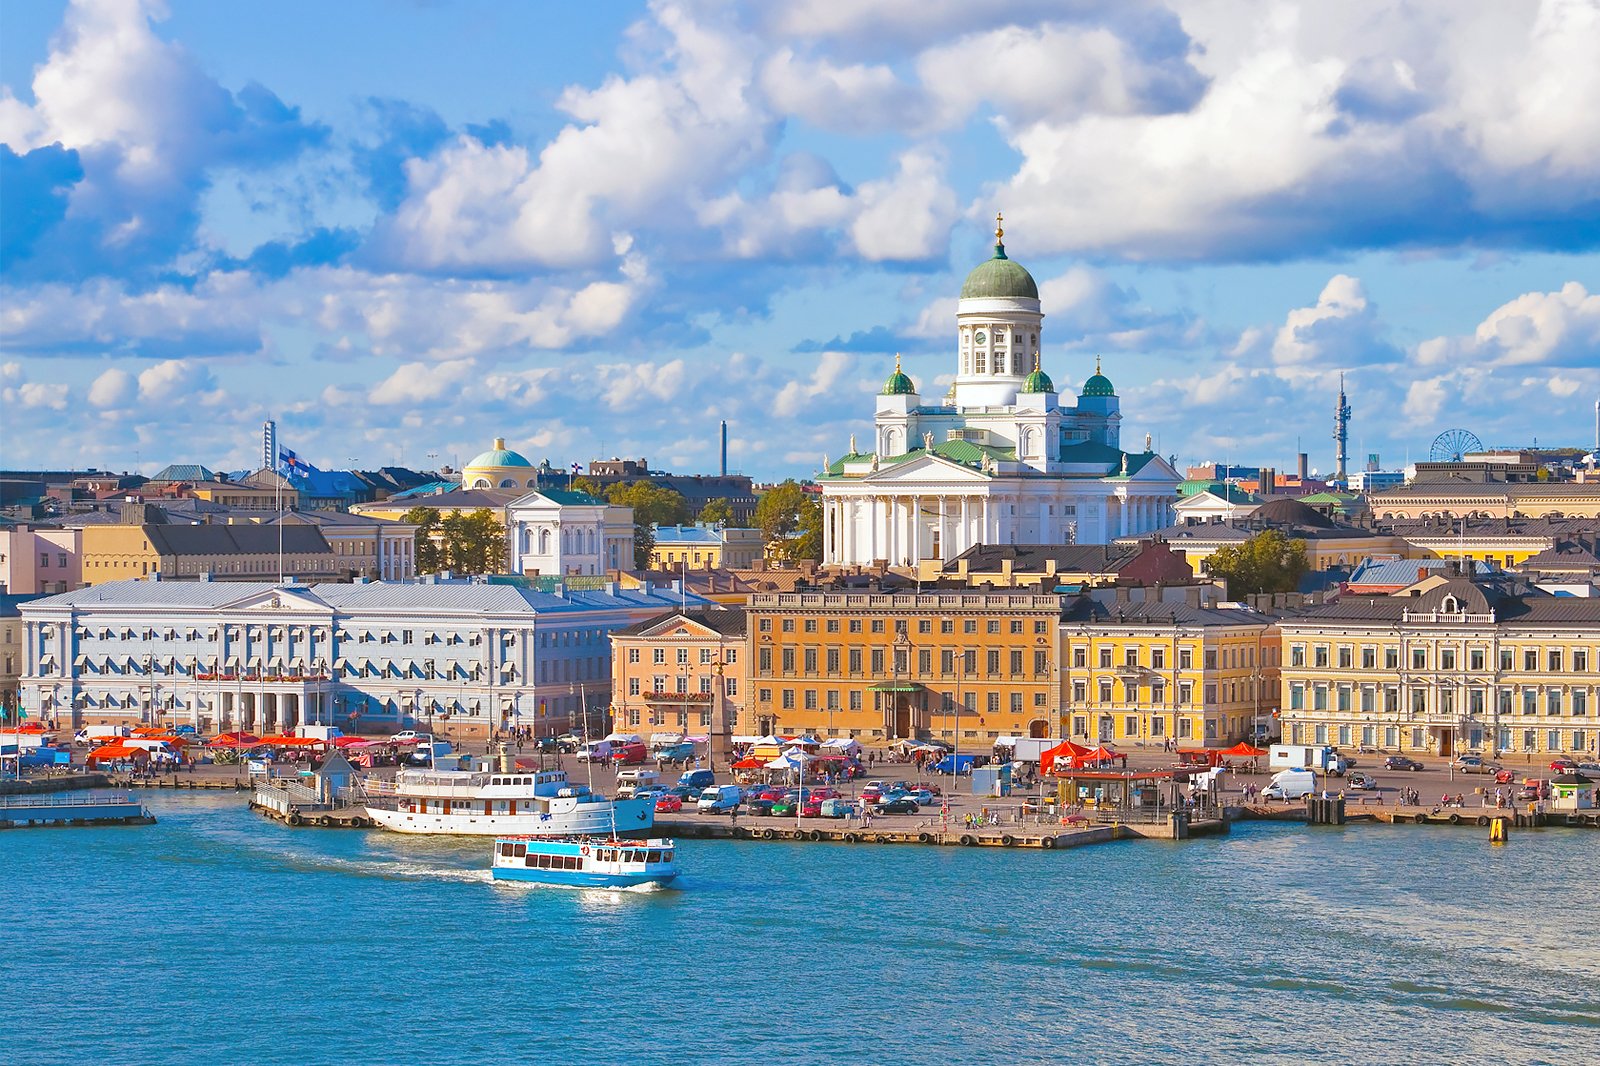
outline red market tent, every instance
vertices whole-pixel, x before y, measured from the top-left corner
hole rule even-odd
[[[1041,753],[1040,760],[1040,774],[1047,774],[1051,773],[1057,761],[1067,762],[1087,754],[1089,750],[1068,740]]]
[[[318,739],[286,735],[273,735],[260,738],[258,743],[263,746],[286,747],[299,747],[325,744],[325,742]]]
[[[122,761],[141,761],[148,762],[151,756],[149,751],[141,748],[129,748],[119,743],[100,747],[90,754],[85,761],[86,766],[102,765]]]
[[[247,732],[232,732],[221,734],[210,742],[211,746],[218,747],[247,747],[260,743],[260,738]]]
[[[1120,754],[1102,744],[1093,749],[1074,757],[1072,761],[1074,768],[1078,768],[1090,764],[1109,762],[1121,758]]]
[[[1232,747],[1223,751],[1222,755],[1230,757],[1257,758],[1270,754],[1267,750],[1254,747],[1248,743],[1242,741]]]
[[[737,770],[760,769],[766,765],[765,761],[759,758],[744,758],[734,763],[732,768]]]

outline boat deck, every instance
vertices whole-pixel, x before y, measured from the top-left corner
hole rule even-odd
[[[0,828],[57,827],[68,826],[147,825],[154,824],[156,820],[141,804],[123,795],[71,796],[47,795],[15,796],[0,798]]]

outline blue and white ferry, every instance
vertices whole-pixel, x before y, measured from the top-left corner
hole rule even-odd
[[[510,880],[579,887],[628,888],[651,884],[665,886],[678,875],[675,843],[672,839],[562,838],[516,837],[498,837],[494,850],[492,873],[494,880]]]

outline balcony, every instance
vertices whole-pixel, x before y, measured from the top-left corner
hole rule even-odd
[[[640,697],[648,704],[665,704],[669,705],[684,704],[709,704],[713,697],[711,693],[695,692],[679,692],[658,690],[644,693]]]

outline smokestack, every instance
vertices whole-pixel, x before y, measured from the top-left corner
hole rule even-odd
[[[722,420],[720,424],[720,475],[726,477],[728,473],[728,424],[726,420]]]
[[[1309,477],[1309,466],[1308,453],[1302,452],[1297,453],[1297,472],[1299,479],[1303,481]]]

